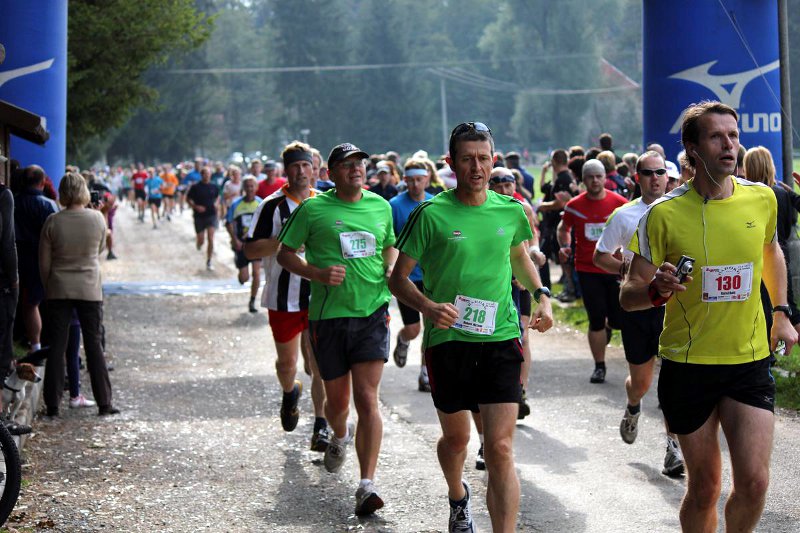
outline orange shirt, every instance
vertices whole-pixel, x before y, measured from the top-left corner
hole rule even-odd
[[[174,173],[168,172],[170,173],[162,173],[161,177],[164,183],[161,187],[162,193],[168,195],[174,195],[176,188],[178,184],[178,180]]]

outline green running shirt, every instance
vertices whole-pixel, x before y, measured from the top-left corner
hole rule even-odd
[[[307,199],[294,210],[278,237],[279,241],[294,249],[305,245],[306,261],[319,268],[326,268],[333,265],[346,265],[345,279],[340,286],[330,286],[311,280],[311,298],[309,308],[309,320],[318,320],[342,317],[366,317],[390,300],[382,253],[385,248],[393,246],[395,241],[390,204],[381,197],[365,190],[359,202],[345,202],[336,197],[335,188]]]
[[[457,199],[453,189],[441,193],[417,207],[411,214],[398,239],[398,249],[418,262],[423,270],[424,294],[436,303],[450,302],[460,308],[460,327],[455,326],[448,329],[436,329],[426,318],[423,345],[425,349],[449,341],[496,342],[520,337],[519,320],[511,295],[511,278],[510,249],[533,237],[521,203],[512,198],[487,190],[487,199],[481,206],[466,206]]]

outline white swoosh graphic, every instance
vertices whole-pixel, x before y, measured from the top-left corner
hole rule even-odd
[[[718,62],[717,60],[696,66],[669,76],[669,78],[680,79],[696,83],[712,91],[719,101],[734,108],[739,109],[743,92],[746,86],[757,77],[779,68],[780,62],[776,60],[762,67],[734,74],[722,75],[713,75],[708,71]],[[684,114],[682,112],[670,130],[671,134],[679,133]],[[730,90],[726,89],[725,85],[732,86]]]
[[[52,65],[54,61],[54,58],[49,60],[34,64],[29,66],[3,72],[0,72],[0,86],[11,80],[25,75],[49,69]]]

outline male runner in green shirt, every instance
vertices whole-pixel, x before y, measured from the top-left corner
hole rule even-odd
[[[533,293],[538,303],[531,324],[534,329],[545,331],[553,325],[548,290],[542,287],[538,273],[527,252],[525,242],[533,236],[521,204],[515,199],[486,190],[495,158],[491,130],[483,123],[471,122],[458,125],[451,134],[448,163],[456,174],[457,186],[420,205],[410,216],[398,240],[399,257],[390,280],[390,288],[399,299],[422,312],[425,322],[423,345],[434,402],[443,432],[437,447],[439,461],[448,485],[451,532],[474,532],[469,503],[470,491],[462,476],[470,430],[470,412],[480,410],[483,422],[485,463],[489,474],[487,503],[494,532],[511,532],[515,530],[520,491],[513,460],[513,436],[521,392],[520,376],[522,360],[519,319],[511,297],[511,274]],[[407,278],[418,261],[422,268],[424,294]]]
[[[334,147],[328,158],[328,167],[336,187],[325,193],[308,199],[295,209],[278,237],[281,244],[277,258],[281,267],[312,281],[309,314],[311,339],[326,393],[325,414],[334,435],[325,453],[324,463],[328,471],[337,472],[344,462],[347,445],[352,438],[353,428],[347,424],[351,391],[358,416],[355,444],[360,466],[361,482],[356,493],[356,515],[370,514],[384,505],[373,482],[382,436],[382,422],[378,406],[378,387],[389,350],[388,303],[391,298],[386,279],[396,259],[395,237],[389,203],[379,196],[363,189],[366,179],[365,160],[369,155],[348,142]],[[295,252],[304,246],[306,258],[301,258]]]

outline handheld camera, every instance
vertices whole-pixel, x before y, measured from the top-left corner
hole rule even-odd
[[[90,203],[94,206],[98,206],[100,202],[100,192],[98,191],[90,191]]]
[[[678,277],[681,284],[685,281],[686,276],[691,275],[693,271],[693,266],[695,262],[695,259],[688,256],[682,255],[679,260],[676,266],[676,276]]]

